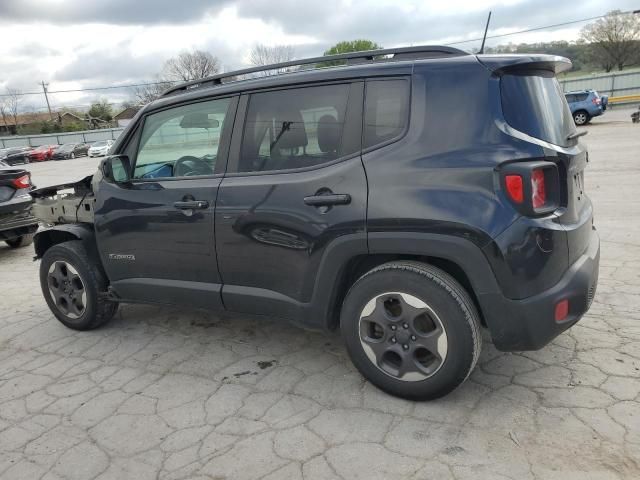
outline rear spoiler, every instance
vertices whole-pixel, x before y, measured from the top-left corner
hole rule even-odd
[[[565,57],[541,54],[501,54],[497,55],[478,55],[476,59],[493,73],[497,75],[501,75],[507,73],[514,73],[529,70],[546,70],[557,74],[571,69],[572,65],[571,61]]]

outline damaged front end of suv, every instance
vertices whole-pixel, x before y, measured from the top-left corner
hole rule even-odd
[[[93,224],[95,197],[92,186],[93,174],[76,182],[40,188],[31,192],[34,202],[32,206],[32,214],[41,222],[47,225],[53,225],[79,223]]]

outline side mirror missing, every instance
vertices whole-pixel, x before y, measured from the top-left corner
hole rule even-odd
[[[101,170],[105,180],[115,183],[121,183],[128,182],[131,178],[131,167],[129,158],[125,155],[112,155],[104,158],[101,163]]]

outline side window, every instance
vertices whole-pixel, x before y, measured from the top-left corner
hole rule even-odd
[[[565,95],[566,99],[568,103],[575,103],[575,95]]]
[[[226,98],[181,106],[169,109],[147,116],[144,123],[136,156],[133,178],[158,178],[213,175],[224,123],[226,119],[231,99]]]
[[[364,124],[364,143],[363,148],[367,148],[384,143],[402,134],[408,122],[409,104],[409,82],[405,80],[376,80],[366,82]]]
[[[589,95],[588,93],[584,93],[580,94],[577,94],[576,97],[576,101],[582,102],[583,101],[587,100],[587,99]]]
[[[355,151],[346,145],[354,142],[345,142],[343,137],[349,94],[349,84],[340,84],[290,89],[252,94],[249,103],[242,142],[238,172],[247,172],[285,170],[320,165],[337,159]]]

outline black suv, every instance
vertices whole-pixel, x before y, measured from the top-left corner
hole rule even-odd
[[[545,55],[472,55],[448,47],[414,47],[310,59],[232,72],[175,87],[141,111],[122,134],[96,174],[75,184],[37,191],[35,210],[43,221],[59,224],[36,235],[35,242],[43,293],[53,313],[64,325],[81,330],[97,327],[111,318],[120,302],[148,302],[279,317],[320,329],[340,328],[352,360],[365,377],[385,391],[407,398],[426,399],[445,395],[465,380],[473,369],[481,349],[481,327],[486,327],[500,351],[539,349],[580,319],[590,306],[597,283],[600,244],[592,221],[592,206],[584,191],[583,172],[588,160],[555,74],[571,67],[568,59]],[[296,65],[313,66],[284,74],[242,79],[260,70],[282,70]],[[75,193],[55,198],[58,189],[73,187]]]

